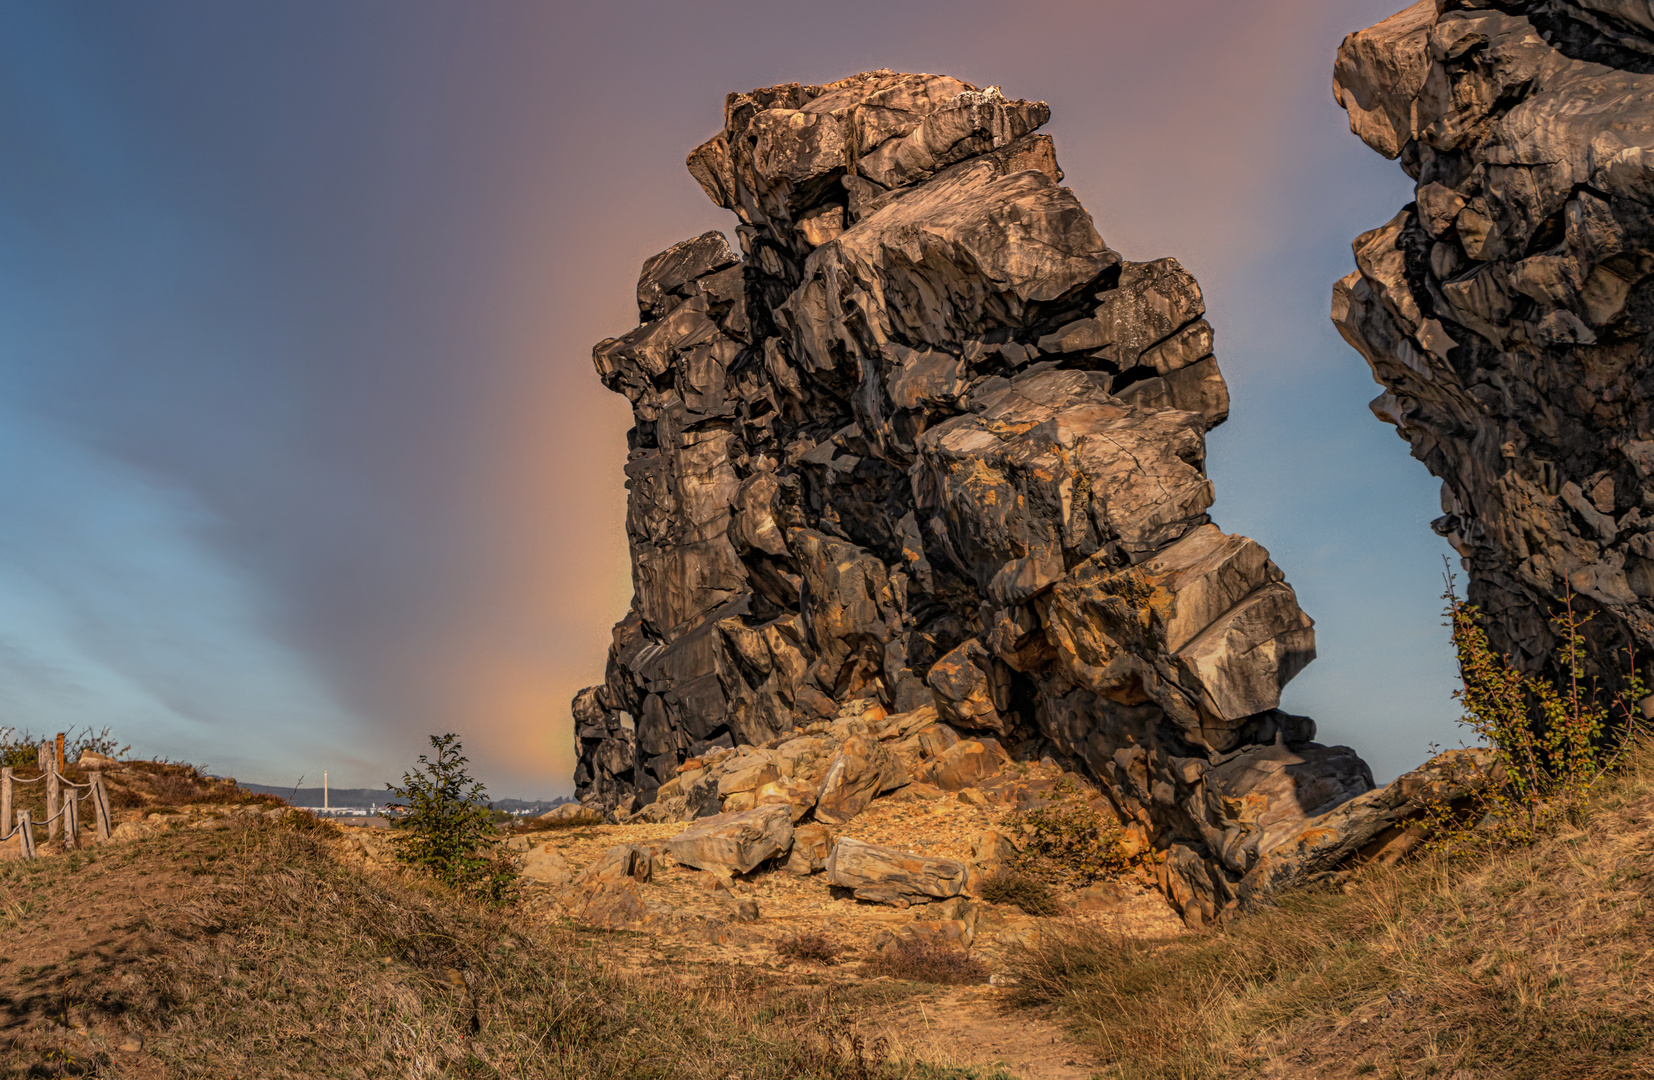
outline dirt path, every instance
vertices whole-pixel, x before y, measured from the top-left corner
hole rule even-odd
[[[887,1028],[892,1040],[927,1060],[983,1069],[999,1066],[1022,1080],[1087,1080],[1096,1073],[1086,1052],[1076,1045],[1059,1025],[1021,1011],[1011,1016],[1002,1006],[1006,990],[997,987],[973,986],[914,998],[885,1015],[871,1018],[871,1024]]]

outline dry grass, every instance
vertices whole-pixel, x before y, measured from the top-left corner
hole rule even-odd
[[[981,886],[981,897],[989,902],[1014,905],[1026,914],[1034,916],[1055,916],[1061,911],[1055,891],[1048,883],[1029,874],[1008,870],[1002,870],[983,879]]]
[[[876,955],[864,963],[864,970],[875,976],[884,976],[894,979],[943,985],[966,985],[984,983],[988,978],[988,972],[982,961],[954,946],[920,940],[905,940],[895,942],[883,952]]]
[[[1053,941],[1025,959],[1018,997],[1021,1005],[1056,1006],[1108,1065],[1104,1077],[1190,1079],[1238,1075],[1448,1077],[1465,1069],[1478,1080],[1539,1077],[1578,1080],[1654,1076],[1654,929],[1649,920],[1654,892],[1654,754],[1636,753],[1619,775],[1604,779],[1582,818],[1529,847],[1435,853],[1414,864],[1361,871],[1342,889],[1285,896],[1276,907],[1234,919],[1217,934],[1169,942]]]
[[[840,947],[825,935],[819,932],[803,932],[783,940],[777,947],[777,953],[786,959],[820,965],[831,965],[836,963],[841,953]]]
[[[889,1080],[974,1075],[910,1062],[886,1062],[856,1040],[854,1012],[812,990],[782,986],[757,973],[727,980],[672,968],[629,978],[609,962],[611,936],[530,923],[524,915],[491,910],[410,879],[383,877],[335,859],[334,827],[295,815],[281,825],[258,821],[233,831],[176,830],[92,853],[11,865],[0,880],[9,940],[52,945],[27,963],[0,962],[0,1015],[9,1044],[0,1043],[0,1075],[138,1075],[142,1070],[116,1048],[125,1039],[140,1036],[151,1075],[218,1077],[545,1077],[781,1080],[799,1076]],[[81,1019],[89,1034],[51,1026]],[[86,917],[87,911],[111,913],[107,924]]]

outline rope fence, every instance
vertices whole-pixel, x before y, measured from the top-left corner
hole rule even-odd
[[[90,802],[98,840],[109,840],[112,831],[108,797],[101,772],[89,769],[87,782],[78,784],[70,781],[61,774],[61,749],[57,755],[46,754],[43,743],[43,775],[26,780],[16,777],[12,767],[0,768],[0,831],[0,843],[17,836],[22,858],[37,857],[35,826],[47,827],[49,841],[60,842],[66,851],[79,847],[80,804]],[[28,809],[14,809],[14,785],[45,783],[46,816],[36,821]]]

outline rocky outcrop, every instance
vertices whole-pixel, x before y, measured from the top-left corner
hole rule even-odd
[[[1357,136],[1400,165],[1415,182],[1415,200],[1388,223],[1355,241],[1356,271],[1336,285],[1332,317],[1346,339],[1363,354],[1384,391],[1371,408],[1407,440],[1414,455],[1442,480],[1442,516],[1432,524],[1464,558],[1470,600],[1482,607],[1493,644],[1526,669],[1558,674],[1550,619],[1559,597],[1577,595],[1593,671],[1614,687],[1627,669],[1627,647],[1645,656],[1654,645],[1654,368],[1648,363],[1654,312],[1654,24],[1647,5],[1594,0],[1429,0],[1346,39],[1338,54],[1334,88]]]
[[[928,778],[951,787],[990,775],[1007,759],[1052,759],[1096,777],[1140,850],[1180,848],[1179,865],[1222,903],[1252,864],[1265,829],[1229,813],[1230,782],[1207,777],[1237,755],[1278,743],[1296,755],[1304,789],[1273,792],[1282,816],[1324,810],[1326,796],[1369,789],[1368,770],[1351,752],[1315,745],[1313,723],[1277,711],[1281,689],[1314,655],[1313,625],[1264,549],[1211,523],[1204,436],[1229,410],[1199,287],[1174,259],[1128,263],[1106,245],[1062,178],[1045,124],[1050,109],[944,77],[875,71],[823,86],[783,85],[728,97],[724,129],[689,155],[689,169],[713,200],[738,216],[739,255],[714,231],[648,259],[638,282],[639,327],[594,347],[597,374],[634,409],[626,470],[634,603],[614,632],[605,682],[575,697],[581,799],[621,810],[674,799],[663,820],[776,801],[824,823],[841,823],[913,774],[873,740],[826,730],[864,704],[930,731]],[[708,760],[759,745],[747,773]]]

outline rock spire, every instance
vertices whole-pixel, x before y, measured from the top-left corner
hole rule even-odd
[[[1212,524],[1203,435],[1227,416],[1228,402],[1198,284],[1174,259],[1129,263],[1106,245],[1063,178],[1045,124],[1050,108],[942,76],[873,71],[823,86],[783,85],[728,96],[723,130],[689,155],[688,168],[714,202],[736,214],[739,256],[717,231],[679,243],[645,262],[637,289],[640,326],[593,349],[597,373],[635,412],[625,469],[635,601],[613,634],[606,679],[575,697],[581,798],[609,807],[646,805],[683,764],[720,746],[755,745],[875,702],[891,715],[934,709],[937,724],[985,738],[1021,759],[1051,758],[1094,775],[1139,846],[1164,852],[1177,889],[1228,902],[1240,877],[1292,826],[1372,787],[1367,767],[1349,750],[1316,745],[1312,721],[1278,711],[1281,688],[1315,655],[1312,623],[1263,547]]]
[[[1593,668],[1612,683],[1626,669],[1627,647],[1646,657],[1654,643],[1654,371],[1649,362],[1654,310],[1654,21],[1648,5],[1600,0],[1427,0],[1345,40],[1337,56],[1335,90],[1354,132],[1415,180],[1415,202],[1355,243],[1357,270],[1335,287],[1332,318],[1385,390],[1371,405],[1442,482],[1442,516],[1432,524],[1464,558],[1470,599],[1483,608],[1494,644],[1525,667],[1558,673],[1550,615],[1569,591],[1593,618],[1585,627]]]

